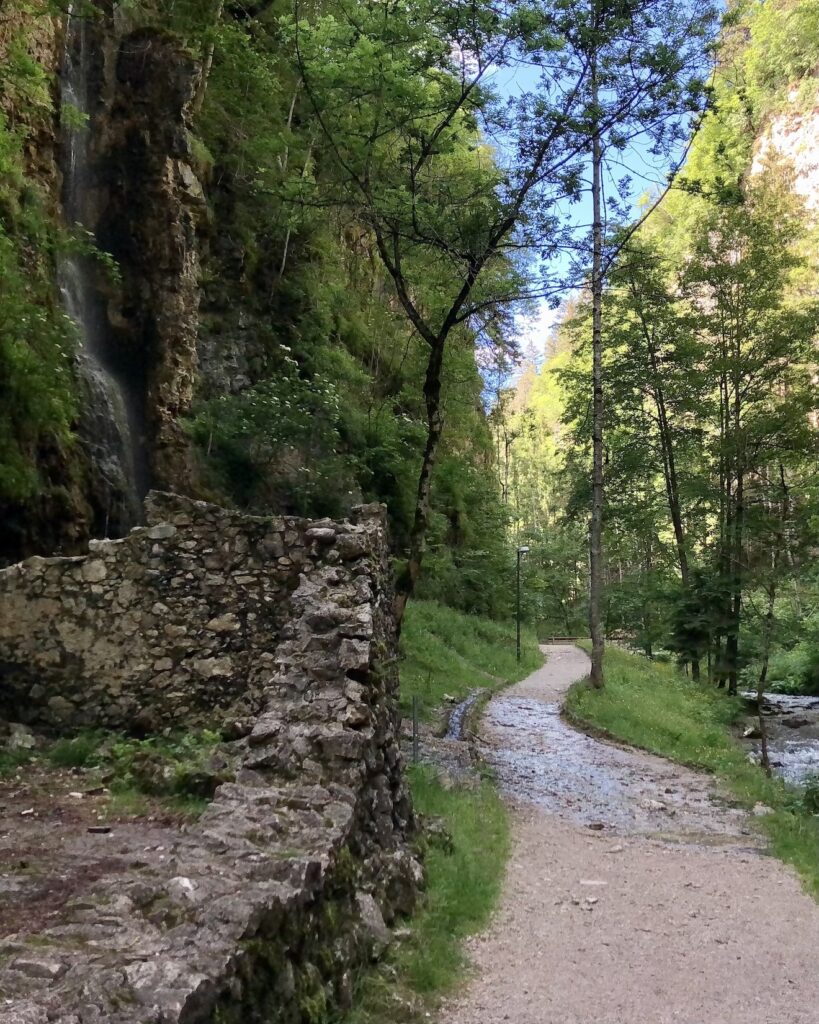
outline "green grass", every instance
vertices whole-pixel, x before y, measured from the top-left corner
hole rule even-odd
[[[92,731],[74,737],[60,739],[54,742],[47,751],[48,760],[56,767],[85,767],[99,760],[100,747],[105,734]]]
[[[13,750],[5,749],[0,751],[0,779],[12,776],[16,773],[17,769],[31,762],[35,755],[33,751],[27,750]]]
[[[214,788],[220,781],[232,777],[228,768],[222,774],[208,770],[208,760],[219,751],[221,739],[217,733],[205,730],[153,737],[141,740],[102,730],[88,730],[71,737],[56,739],[39,751],[19,750],[0,750],[0,779],[12,776],[19,768],[28,764],[39,768],[86,769],[90,777],[105,779],[111,789],[106,811],[109,816],[147,815],[155,812],[157,803],[167,811],[192,819],[199,817],[210,801]]]
[[[759,801],[771,808],[773,812],[756,819],[768,836],[774,853],[797,869],[809,890],[819,899],[819,819],[806,807],[800,792],[777,779],[768,779],[760,768],[748,761],[745,750],[734,739],[729,729],[744,710],[740,699],[731,699],[711,686],[692,684],[674,668],[608,648],[605,657],[605,689],[594,692],[581,682],[570,689],[565,712],[576,723],[671,759],[715,774],[740,805],[750,808]]]
[[[428,718],[442,705],[445,694],[461,700],[471,689],[507,684],[525,677],[543,663],[534,630],[525,626],[522,632],[522,657],[519,665],[516,659],[515,622],[498,622],[465,614],[431,601],[414,601],[408,607],[402,629],[401,648],[401,706],[405,713],[409,711],[414,696],[419,699],[422,718]]]
[[[350,1024],[385,1024],[400,1020],[405,1024],[426,1018],[440,999],[460,981],[465,967],[462,939],[485,926],[500,892],[509,845],[509,834],[506,810],[492,783],[484,781],[479,788],[444,790],[436,780],[434,769],[419,765],[409,772],[416,811],[442,818],[453,839],[452,853],[434,846],[428,850],[425,861],[428,883],[423,908],[411,922],[412,934],[388,960],[386,969],[365,973],[359,983],[354,1009],[344,1019]]]

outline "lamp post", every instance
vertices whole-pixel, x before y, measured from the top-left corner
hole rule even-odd
[[[517,662],[519,663],[521,659],[521,557],[529,552],[529,546],[524,546],[517,547],[516,599],[516,650]]]

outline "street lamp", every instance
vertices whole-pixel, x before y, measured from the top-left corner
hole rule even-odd
[[[519,663],[521,659],[521,557],[529,552],[529,546],[524,545],[517,548],[516,601],[516,648],[517,662]]]

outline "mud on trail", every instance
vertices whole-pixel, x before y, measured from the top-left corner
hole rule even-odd
[[[442,1009],[441,1024],[815,1024],[819,1021],[819,975],[815,967],[819,939],[819,906],[802,891],[796,874],[770,856],[746,815],[723,801],[711,779],[651,755],[594,739],[574,730],[560,718],[560,702],[570,684],[588,674],[588,656],[571,646],[550,646],[545,666],[489,703],[481,728],[481,754],[493,768],[513,810],[514,842],[501,905],[487,933],[470,939],[468,950],[475,972],[462,993]]]

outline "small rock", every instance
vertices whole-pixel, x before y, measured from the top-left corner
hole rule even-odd
[[[111,826],[105,825],[98,825],[96,826],[90,826],[87,828],[87,832],[93,834],[109,834],[112,830]]]
[[[75,714],[76,710],[75,705],[60,695],[55,695],[48,700],[47,704],[49,709],[55,717],[61,721],[67,721]]]
[[[31,729],[23,724],[17,723],[9,723],[8,727],[9,733],[9,738],[6,744],[8,749],[14,751],[35,749],[37,741]]]
[[[177,527],[170,523],[161,523],[147,529],[146,535],[149,539],[156,540],[170,539],[177,534]]]
[[[206,628],[214,632],[221,633],[235,632],[240,629],[241,624],[237,616],[231,612],[224,615],[216,617],[207,622]]]
[[[755,725],[750,725],[743,731],[742,736],[743,739],[757,739],[761,738],[761,733],[759,727]]]
[[[639,805],[642,809],[654,812],[668,811],[667,805],[661,801],[653,799],[645,799],[640,801]]]
[[[100,582],[107,577],[107,568],[104,562],[98,559],[94,559],[83,565],[81,572],[82,579],[87,582]]]
[[[335,529],[328,527],[314,527],[308,529],[305,533],[305,538],[310,541],[326,544],[332,543],[335,539],[336,535]]]
[[[587,828],[594,831],[603,831],[606,827],[605,823],[601,822],[588,823]]]
[[[190,878],[182,876],[178,876],[171,879],[168,884],[168,890],[171,896],[188,900],[193,900],[196,887]]]
[[[59,961],[51,959],[30,957],[18,957],[9,965],[15,970],[31,978],[51,980],[58,980],[67,970],[67,965]]]
[[[624,852],[624,847],[618,844],[609,848],[606,852],[612,854],[616,854]]]
[[[374,959],[378,959],[391,942],[393,937],[385,923],[380,908],[371,894],[361,891],[356,894],[356,903],[359,915],[368,943],[370,956]]]
[[[751,813],[755,816],[759,817],[774,813],[773,808],[758,801],[753,807]]]

